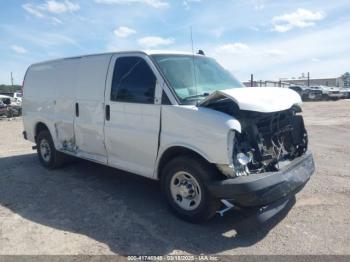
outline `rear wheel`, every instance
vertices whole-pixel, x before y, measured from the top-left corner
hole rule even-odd
[[[168,202],[172,210],[176,215],[185,220],[194,223],[199,223],[210,219],[215,215],[220,206],[219,200],[213,197],[210,193],[206,184],[216,178],[217,171],[200,158],[191,156],[182,156],[172,160],[164,167],[162,174],[162,188]]]
[[[64,154],[61,153],[56,150],[51,136],[48,130],[42,130],[37,137],[37,151],[39,158],[40,161],[43,166],[49,169],[55,169],[60,167],[63,165],[65,158]]]

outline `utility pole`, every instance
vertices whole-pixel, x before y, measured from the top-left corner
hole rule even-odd
[[[308,71],[307,80],[307,85],[310,86],[310,74]]]
[[[13,73],[11,71],[11,85],[13,89]]]
[[[253,87],[254,77],[252,73],[251,76],[251,87]]]

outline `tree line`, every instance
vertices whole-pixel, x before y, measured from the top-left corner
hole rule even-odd
[[[1,86],[0,84],[0,93],[12,93],[20,91],[22,87],[19,85],[6,85],[2,84]]]

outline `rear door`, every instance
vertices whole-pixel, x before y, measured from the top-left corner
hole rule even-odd
[[[104,55],[98,55],[82,57],[80,63],[78,73],[78,79],[74,109],[75,119],[74,124],[74,128],[76,147],[76,154],[82,157],[103,163],[107,163],[107,155],[104,140],[104,97],[107,73],[112,54],[106,54]]]
[[[136,53],[132,54],[117,54],[112,57],[109,70],[105,97],[106,109],[105,134],[105,142],[108,155],[108,163],[113,166],[145,176],[152,177],[158,150],[159,143],[161,100],[162,87],[164,82],[148,56],[141,53]]]

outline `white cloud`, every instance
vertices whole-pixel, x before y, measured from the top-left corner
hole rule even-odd
[[[299,9],[293,13],[283,15],[274,17],[272,21],[273,23],[273,30],[279,32],[286,32],[291,30],[294,28],[303,28],[307,27],[314,26],[316,21],[319,21],[325,18],[325,16],[326,16],[324,12],[314,12],[309,10],[303,9]]]
[[[240,53],[240,54],[249,52],[250,51],[250,47],[247,45],[243,43],[230,43],[228,44],[224,44],[219,46],[217,49],[220,52],[227,52],[232,54],[236,54]]]
[[[193,3],[198,3],[203,1],[201,0],[183,0],[183,5],[187,10],[190,9],[190,4]]]
[[[45,17],[44,14],[43,14],[39,11],[37,7],[29,3],[22,5],[22,7],[29,13],[39,18],[43,18]]]
[[[51,17],[51,20],[54,25],[61,24],[63,23],[61,20],[56,17]]]
[[[265,9],[265,5],[263,1],[261,0],[252,0],[253,5],[255,10],[257,11],[261,11],[261,10]]]
[[[119,5],[126,4],[131,4],[136,3],[145,4],[151,6],[155,8],[164,8],[169,6],[169,3],[164,0],[95,0],[96,3],[103,4],[121,4]]]
[[[156,36],[148,36],[139,39],[138,42],[139,45],[145,48],[154,48],[159,46],[163,46],[170,45],[174,43],[174,39],[172,38],[164,38]]]
[[[68,12],[72,13],[77,11],[80,9],[80,5],[78,4],[73,3],[67,0],[63,2],[59,2],[54,0],[47,0],[46,2],[41,4],[35,5],[29,3],[25,4],[22,5],[22,8],[30,14],[35,16],[36,17],[41,19],[45,19],[51,21],[51,23],[55,25],[61,24],[63,23],[59,18],[49,15],[52,14],[58,14],[56,15],[62,14]]]
[[[249,52],[237,53],[232,53],[222,50],[215,46],[204,48],[210,56],[214,57],[227,68],[243,79],[248,78],[249,74],[254,73],[258,79],[278,79],[281,77],[289,77],[293,75],[297,75],[301,72],[310,72],[316,77],[336,76],[343,71],[349,70],[349,61],[350,47],[348,43],[350,42],[350,31],[344,30],[344,28],[350,27],[350,22],[346,22],[331,26],[321,30],[315,30],[312,32],[301,32],[298,37],[274,39],[249,43]]]
[[[287,54],[285,51],[278,49],[271,49],[266,51],[266,55],[270,56],[271,57],[278,57],[283,56]]]
[[[11,48],[13,51],[19,54],[23,54],[27,53],[27,51],[24,47],[16,45],[12,45]]]
[[[249,29],[256,32],[260,31],[259,27],[255,26],[250,26]]]
[[[69,12],[75,12],[79,10],[81,5],[73,3],[67,0],[63,1],[65,2],[60,2],[53,0],[49,0],[44,4],[37,7],[40,9],[45,10],[51,13],[59,14]]]
[[[133,34],[137,33],[136,32],[134,29],[124,26],[120,26],[118,29],[114,30],[114,34],[118,37],[122,38],[126,38]]]
[[[214,28],[213,30],[209,30],[209,32],[213,34],[215,37],[220,38],[223,34],[225,31],[226,30],[222,27],[217,27],[219,28]]]

